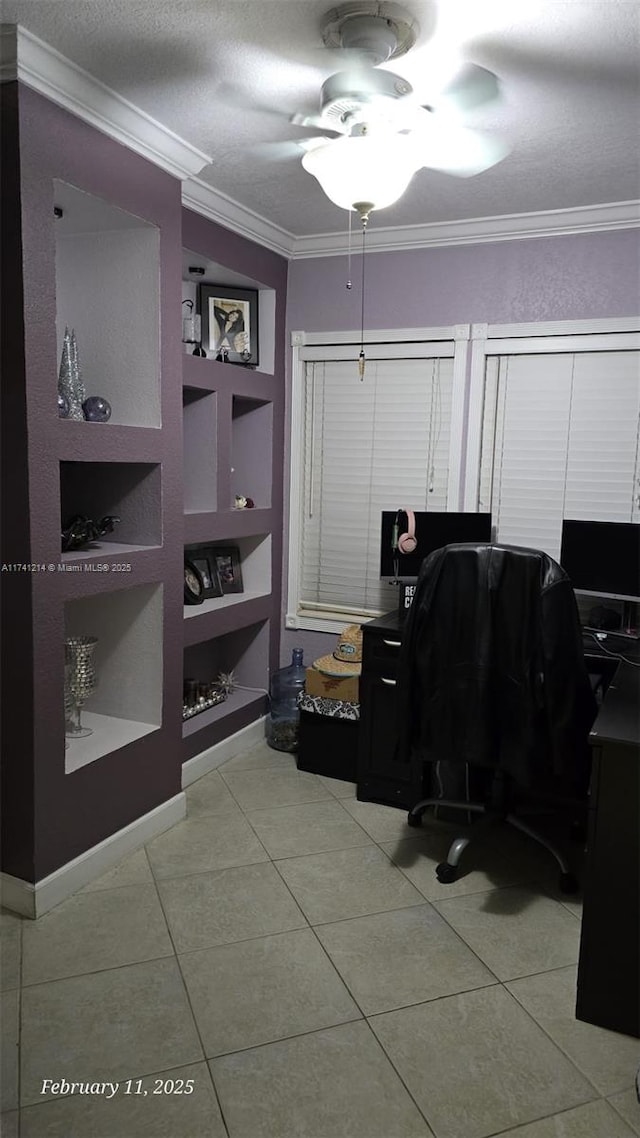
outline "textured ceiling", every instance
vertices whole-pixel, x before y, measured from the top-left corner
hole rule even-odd
[[[294,235],[331,232],[345,228],[345,217],[282,144],[306,133],[287,121],[295,111],[315,112],[322,80],[343,66],[339,57],[323,48],[321,30],[328,0],[140,0],[3,0],[2,21],[21,25],[213,159],[200,176],[218,190]],[[390,66],[425,93],[454,46],[467,59],[496,71],[502,83],[503,101],[467,117],[466,124],[501,133],[513,149],[504,162],[474,179],[460,179],[427,170],[419,171],[401,201],[377,215],[376,224],[395,226],[559,209],[640,198],[640,0],[408,0],[406,7],[421,28],[415,48]]]

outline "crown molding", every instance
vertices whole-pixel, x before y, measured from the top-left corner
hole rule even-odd
[[[191,177],[182,184],[182,202],[184,206],[289,259],[294,255],[296,239],[292,234],[246,207],[241,205],[199,178]]]
[[[367,230],[367,252],[381,252],[402,251],[451,246],[607,231],[640,227],[640,200],[563,209],[399,227],[371,228]],[[300,236],[295,239],[293,259],[346,255],[348,251],[346,224],[345,230],[335,233]]]
[[[198,177],[211,159],[19,25],[1,24],[0,29],[0,81],[19,80],[184,182],[182,199],[185,206],[289,259],[340,256],[347,254],[347,225],[339,232],[296,236],[222,193]],[[640,201],[628,201],[565,209],[397,227],[374,226],[367,231],[367,252],[391,252],[635,228],[640,226]]]
[[[211,157],[194,147],[45,43],[20,26],[4,24],[0,30],[0,79],[4,82],[17,79],[181,180],[199,173],[211,161]]]

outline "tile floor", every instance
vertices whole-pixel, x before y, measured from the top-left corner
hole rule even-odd
[[[188,787],[188,817],[39,921],[2,914],[2,1135],[9,1138],[484,1138],[625,1138],[640,1134],[640,1111],[633,1087],[640,1056],[639,1041],[578,1022],[573,1016],[581,902],[555,893],[553,869],[547,854],[517,832],[502,831],[470,855],[468,872],[451,886],[439,885],[433,870],[448,848],[449,828],[428,822],[420,834],[407,828],[404,811],[356,801],[354,785],[296,771],[294,758],[259,745]],[[72,1083],[118,1085],[101,1093],[72,1092]]]

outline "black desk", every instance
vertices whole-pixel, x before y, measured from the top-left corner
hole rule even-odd
[[[606,1028],[640,1036],[639,950],[640,834],[640,669],[605,655],[592,638],[585,638],[585,655],[596,662],[601,658],[604,670],[614,671],[592,730],[593,757],[578,985],[577,1017]],[[363,624],[363,665],[360,686],[360,725],[358,759],[357,798],[408,809],[423,796],[423,786],[408,760],[395,756],[396,724],[395,685],[402,633],[397,611]],[[606,647],[640,659],[638,645],[609,636]]]
[[[640,1037],[640,825],[640,670],[621,660],[609,685],[591,734],[593,760],[592,768],[576,1014],[577,1018],[614,1030]],[[610,637],[608,643],[619,645],[623,642]],[[629,649],[620,648],[632,659]]]

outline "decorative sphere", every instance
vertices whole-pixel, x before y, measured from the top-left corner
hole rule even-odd
[[[82,406],[85,419],[92,422],[104,422],[108,421],[111,415],[111,406],[107,400],[99,396],[90,396],[83,402]]]
[[[64,419],[68,418],[70,411],[70,406],[69,401],[66,395],[60,392],[59,391],[57,398],[58,412],[58,416]]]

